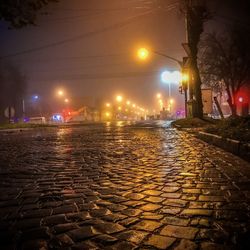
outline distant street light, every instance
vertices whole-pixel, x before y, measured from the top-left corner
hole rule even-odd
[[[123,97],[119,95],[117,96],[116,97],[117,102],[122,102],[123,98]]]
[[[110,103],[106,103],[106,107],[110,107],[111,106]]]
[[[64,101],[65,103],[69,103],[69,99],[67,97]]]
[[[138,58],[142,60],[144,60],[148,59],[149,55],[149,50],[145,48],[140,48],[139,50],[138,48],[137,54]]]
[[[40,97],[37,95],[31,95],[33,96],[29,97],[29,103],[30,101],[37,104],[38,102]],[[23,118],[25,118],[26,108],[26,101],[23,97],[22,102],[22,108]],[[41,109],[40,111],[40,116],[41,114]]]
[[[163,73],[162,71],[161,78],[162,82],[167,83],[169,87],[169,98],[171,98],[171,85],[172,83],[179,84],[181,82],[182,78],[181,72],[177,71],[172,71],[174,72],[168,71],[164,71]]]
[[[176,62],[180,67],[183,72],[183,61],[180,61],[180,60],[168,55],[158,51],[154,51],[150,50],[150,51],[144,48],[140,48],[137,54],[139,59],[144,60],[148,58],[150,54],[150,52],[169,59]],[[184,89],[185,99],[185,114],[187,117],[187,88]],[[171,92],[170,85],[169,83],[169,96],[171,96]],[[184,82],[188,83],[188,78],[189,77],[185,76],[186,80]],[[183,79],[180,79],[179,83],[183,82]],[[177,77],[177,74],[176,75]]]
[[[162,95],[160,94],[162,93],[159,93],[155,96],[159,99],[160,99]]]
[[[57,94],[59,95],[57,96],[63,96],[64,94],[63,90],[58,90]]]
[[[150,53],[156,54],[164,57],[174,61],[177,62],[182,68],[182,61],[179,60],[173,57],[167,55],[163,53],[157,51],[149,50],[145,48],[139,48],[137,52],[137,55],[139,59],[144,60],[148,59],[148,58],[150,55]]]

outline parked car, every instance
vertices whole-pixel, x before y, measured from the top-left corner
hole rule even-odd
[[[27,123],[36,124],[45,124],[46,122],[46,118],[44,117],[30,117],[27,122]]]

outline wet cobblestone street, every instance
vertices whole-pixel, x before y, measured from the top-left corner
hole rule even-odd
[[[190,134],[170,128],[151,126],[125,126],[119,123],[114,125],[108,124],[99,125],[44,129],[10,133],[0,132],[0,233],[1,249],[115,249],[119,250],[134,249],[166,249],[183,250],[250,249],[250,164],[233,155],[199,140]]]

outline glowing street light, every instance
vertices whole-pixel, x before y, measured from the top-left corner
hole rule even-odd
[[[162,82],[167,83],[169,86],[169,99],[171,96],[171,85],[172,83],[177,84],[179,84],[182,80],[182,76],[181,72],[177,71],[164,71],[163,73],[162,71],[161,78]]]
[[[142,60],[146,60],[149,56],[149,51],[145,48],[140,48],[139,50],[138,48],[137,54],[138,58]]]
[[[162,76],[161,74],[162,81],[169,84],[169,98],[171,95],[171,88],[170,84],[173,83],[183,83],[184,79],[185,79],[186,86],[188,83],[188,76],[182,76],[180,72],[179,71],[175,71],[171,74],[168,72],[163,72]],[[142,60],[146,60],[149,56],[151,54],[155,54],[166,58],[176,62],[181,67],[179,68],[183,69],[184,63],[182,59],[182,61],[178,59],[161,52],[153,50],[150,50],[150,51],[144,48],[140,48],[137,52],[138,57]],[[185,96],[185,114],[187,114],[187,86],[184,90]]]
[[[159,93],[155,96],[159,99],[162,97],[161,93]]]
[[[127,101],[126,104],[129,105],[132,103],[129,101]]]
[[[111,106],[110,103],[106,103],[106,107],[110,107]]]
[[[119,106],[118,109],[120,112],[122,110],[121,106]]]
[[[57,96],[63,96],[64,94],[63,90],[58,90],[57,94],[59,95]]]
[[[67,98],[65,98],[64,101],[65,103],[69,103],[69,99]]]
[[[182,75],[180,71],[173,71],[172,74],[172,79],[170,79],[174,82],[173,83],[179,84],[182,80]]]
[[[178,71],[172,71],[174,72],[168,71],[164,71],[163,73],[162,71],[161,78],[162,82],[167,83],[175,83],[177,84],[181,82],[182,80],[182,74]]]
[[[116,97],[117,102],[122,102],[123,98],[123,97],[119,95],[117,96]]]
[[[165,83],[171,83],[171,72],[167,71],[165,71],[161,73],[161,81]]]

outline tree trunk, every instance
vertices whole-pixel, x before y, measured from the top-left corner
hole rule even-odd
[[[232,95],[229,88],[230,87],[226,87],[226,89],[228,96],[227,102],[228,102],[231,112],[232,116],[237,116],[236,110],[235,99],[233,104],[233,100]]]
[[[237,110],[236,99],[236,95],[237,93],[233,88],[232,93],[232,98],[233,102],[232,109],[232,116],[237,116]]]
[[[194,94],[196,102],[196,111],[194,115],[194,117],[196,117],[202,119],[203,119],[203,107],[202,98],[201,85],[202,83],[200,77],[199,70],[197,64],[197,60],[196,58],[193,62],[193,66],[194,82]]]
[[[206,8],[202,5],[196,5],[191,2],[193,1],[190,1],[186,0],[186,4],[187,12],[186,11],[188,41],[189,47],[191,51],[190,60],[191,58],[191,71],[193,75],[193,82],[192,80],[193,86],[193,91],[195,99],[195,112],[193,112],[193,117],[201,118],[202,120],[203,116],[203,107],[202,103],[201,82],[200,75],[197,63],[198,46],[199,40],[200,42],[200,37],[203,31],[204,14],[206,13]]]

